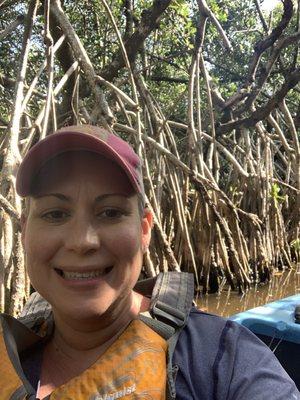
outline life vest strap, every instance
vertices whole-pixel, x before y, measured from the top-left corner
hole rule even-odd
[[[185,327],[189,313],[192,306],[194,295],[194,278],[192,274],[173,271],[159,274],[157,278],[155,286],[153,290],[151,301],[150,311],[153,317],[175,328],[175,329]]]
[[[145,316],[141,314],[139,317],[140,321],[141,320],[152,329],[162,337],[166,340],[169,340],[175,332],[175,328],[172,327],[161,321],[153,319],[153,318]]]
[[[193,304],[194,292],[194,278],[193,274],[173,271],[172,272],[160,273],[157,277],[152,292],[150,311],[153,319],[142,316],[144,322],[168,341],[167,362],[167,399],[172,400],[176,399],[176,392],[175,383],[178,366],[172,363],[174,351],[180,334],[187,322],[188,316]],[[148,287],[151,287],[149,280],[147,283]]]

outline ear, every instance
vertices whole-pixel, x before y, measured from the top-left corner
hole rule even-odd
[[[24,213],[22,213],[20,221],[21,229],[21,238],[23,247],[24,247],[25,239],[25,235],[27,219]]]
[[[149,208],[145,208],[144,210],[144,214],[142,220],[142,245],[143,249],[147,249],[149,245],[151,237],[151,232],[153,224],[153,217],[152,213]]]

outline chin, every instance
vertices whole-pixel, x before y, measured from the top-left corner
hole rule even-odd
[[[61,315],[65,322],[72,321],[80,321],[86,324],[103,324],[110,323],[116,318],[120,315],[120,311],[116,312],[115,304],[118,302],[112,302],[108,301],[104,302],[99,299],[98,300],[82,301],[74,306],[74,301],[70,304],[64,303],[64,307],[53,307],[55,313]]]

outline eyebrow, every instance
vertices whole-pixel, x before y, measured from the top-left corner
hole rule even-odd
[[[34,195],[33,197],[34,199],[38,199],[48,197],[55,197],[61,200],[65,201],[69,201],[72,199],[68,196],[64,195],[60,193],[45,193],[47,194],[42,194]]]
[[[96,202],[100,202],[106,199],[106,198],[113,197],[121,197],[127,199],[129,199],[132,195],[133,194],[117,193],[113,193],[111,194],[107,194],[101,195],[96,197]]]
[[[46,197],[55,197],[62,201],[69,202],[71,201],[71,197],[68,196],[61,193],[49,193],[45,194],[35,195],[34,198],[38,199]],[[110,197],[122,197],[127,199],[132,196],[130,195],[132,194],[117,193],[107,193],[109,194],[105,194],[97,196],[95,199],[96,202],[100,202]]]

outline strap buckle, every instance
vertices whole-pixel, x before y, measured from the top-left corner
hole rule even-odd
[[[159,300],[157,300],[153,307],[152,311],[155,317],[159,319],[168,323],[175,328],[184,326],[186,322],[186,314],[178,309],[175,308]]]

